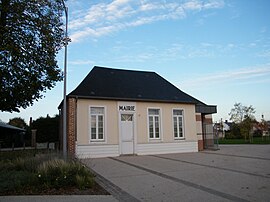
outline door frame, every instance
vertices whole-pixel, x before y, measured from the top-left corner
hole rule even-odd
[[[133,116],[133,154],[137,154],[137,125],[136,108],[136,103],[134,102],[118,102],[118,122],[119,140],[119,155],[122,155],[122,142],[121,125],[121,115],[124,114],[132,114]],[[125,110],[126,111],[120,110],[120,106],[134,106],[133,111]]]

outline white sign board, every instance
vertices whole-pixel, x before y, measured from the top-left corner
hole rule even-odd
[[[121,112],[134,112],[136,111],[136,107],[135,103],[131,102],[119,102],[118,105],[118,110]]]

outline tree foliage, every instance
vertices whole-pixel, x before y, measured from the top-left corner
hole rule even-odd
[[[23,119],[19,117],[15,117],[17,118],[13,118],[9,120],[8,124],[16,127],[26,129],[27,125],[24,119]]]
[[[21,132],[17,132],[20,133],[16,135],[11,138],[7,138],[5,139],[6,145],[10,145],[9,146],[12,144],[13,141],[15,143],[15,147],[19,146],[17,147],[23,146],[23,144],[24,142],[26,146],[30,146],[31,136],[31,134],[30,127],[29,127],[24,119],[20,117],[14,117],[16,118],[9,119],[9,120],[8,124],[16,127],[21,128],[26,130],[27,131],[23,132],[23,137]],[[10,136],[9,134],[8,136]]]
[[[230,121],[231,119],[238,127],[236,128],[239,128],[239,131],[242,137],[246,140],[248,137],[251,142],[252,135],[251,137],[251,132],[253,125],[256,121],[254,116],[255,112],[255,108],[252,105],[248,106],[244,106],[240,103],[235,103],[234,106],[234,108],[232,108],[230,114],[229,112],[230,117]],[[236,136],[235,133],[234,135]]]
[[[57,115],[54,117],[48,117],[50,116],[45,117],[41,117],[34,121],[33,121],[32,125],[32,129],[36,129],[37,130],[37,134],[36,138],[37,142],[41,143],[44,142],[55,142],[59,141],[59,116]]]
[[[20,107],[25,108],[33,104],[33,101],[40,99],[45,91],[54,87],[57,81],[62,80],[62,74],[60,69],[57,64],[56,55],[62,46],[64,33],[62,19],[64,8],[61,0],[0,0],[0,78],[1,82],[0,93],[0,111],[15,111],[19,112]]]
[[[229,132],[226,132],[225,137],[228,139],[238,139],[242,138],[240,129],[239,125],[233,122],[231,125],[230,130]]]
[[[234,108],[232,108],[230,114],[229,112],[230,120],[231,120],[236,123],[242,123],[244,119],[249,118],[254,119],[255,109],[252,105],[248,106],[244,106],[240,103],[235,103],[234,106]]]
[[[250,141],[252,141],[252,136],[251,136],[252,134],[251,129],[252,131],[253,123],[257,122],[255,120],[249,117],[247,117],[239,124],[241,133],[245,140],[247,140],[249,138]]]

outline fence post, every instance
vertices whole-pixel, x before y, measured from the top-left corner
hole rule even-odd
[[[32,134],[31,143],[31,147],[34,147],[36,150],[36,134],[37,130],[35,129],[33,129],[31,130]]]

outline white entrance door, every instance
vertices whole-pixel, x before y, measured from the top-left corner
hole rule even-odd
[[[121,154],[134,154],[134,142],[133,117],[134,119],[133,114],[121,114],[121,121],[120,125],[121,129],[120,128],[121,134]]]

